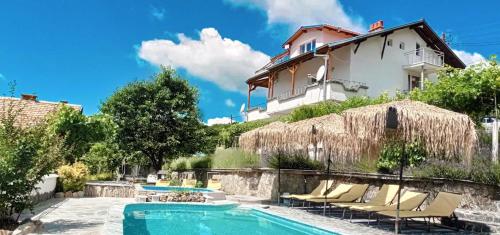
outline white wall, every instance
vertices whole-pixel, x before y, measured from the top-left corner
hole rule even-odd
[[[408,29],[401,29],[387,36],[387,40],[392,39],[393,43],[392,47],[386,45],[383,59],[381,59],[381,53],[384,41],[384,37],[375,36],[361,43],[356,54],[354,54],[355,45],[350,45],[351,51],[350,78],[353,81],[365,82],[369,88],[368,95],[374,97],[379,95],[384,92],[388,92],[392,96],[398,91],[408,90],[408,71],[402,67],[407,64],[407,60],[404,54],[408,51],[415,50],[415,46],[418,41],[422,49],[426,44],[415,31]],[[405,49],[401,50],[399,47],[400,42],[405,42]]]
[[[305,33],[302,33],[298,38],[293,41],[292,42],[290,49],[290,57],[292,58],[296,56],[300,55],[300,45],[306,42],[313,41],[311,40],[316,39],[316,47],[319,47],[324,44],[323,37],[323,32],[320,30],[313,29]]]
[[[30,194],[34,195],[39,194],[49,193],[54,191],[56,186],[56,182],[58,177],[58,175],[54,174],[50,174],[43,177],[41,181],[42,182],[37,183],[35,187],[38,189]]]
[[[321,58],[314,58],[304,62],[299,65],[296,71],[295,76],[295,88],[297,89],[301,87],[311,84],[309,77],[308,79],[308,74],[316,75],[316,72],[320,66],[324,64],[324,60]],[[292,77],[290,72],[286,69],[279,72],[276,81],[275,79],[273,97],[277,97],[281,94],[285,92],[291,91],[292,87]]]
[[[301,34],[298,38],[292,41],[290,48],[290,57],[292,58],[296,56],[300,55],[300,45],[306,42],[309,42],[316,38],[316,48],[317,48],[329,42],[333,42],[339,40],[349,37],[348,35],[334,31],[326,29],[325,30],[311,29],[306,32]]]

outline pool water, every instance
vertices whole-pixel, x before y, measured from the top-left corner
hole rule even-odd
[[[145,185],[141,187],[145,190],[152,191],[172,192],[176,191],[179,192],[212,192],[212,190],[204,188],[192,188],[188,187],[170,186],[149,186]]]
[[[208,235],[275,235],[338,235],[338,234],[269,214],[258,210],[241,208],[234,205],[213,206],[207,205],[167,204],[159,204],[148,203],[144,204],[131,204],[126,206],[124,211],[123,230],[124,235]]]

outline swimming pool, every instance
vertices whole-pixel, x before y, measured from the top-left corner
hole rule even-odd
[[[238,207],[236,204],[214,206],[210,205],[166,204],[142,203],[144,204],[131,204],[126,206],[124,210],[123,231],[123,235],[136,235],[140,234],[157,235],[217,235],[221,234],[254,235],[304,235],[308,234],[313,235],[338,235],[338,233],[331,232],[311,226],[266,213],[259,210]]]
[[[142,186],[143,190],[151,191],[168,192],[174,192],[172,191],[180,192],[178,191],[185,192],[213,192],[212,190],[204,188],[192,188],[188,187],[170,186],[150,186],[144,185]]]

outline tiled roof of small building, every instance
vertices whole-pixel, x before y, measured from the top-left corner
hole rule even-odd
[[[12,112],[16,112],[16,125],[23,127],[27,127],[35,125],[40,123],[44,121],[48,116],[51,113],[58,110],[62,105],[67,105],[73,108],[78,111],[82,111],[82,106],[74,104],[68,104],[65,102],[58,102],[40,101],[36,100],[36,96],[28,96],[34,99],[28,99],[9,97],[0,97],[0,117],[5,118],[10,109]]]

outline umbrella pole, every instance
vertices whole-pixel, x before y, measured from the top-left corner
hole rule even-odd
[[[402,151],[402,155],[400,161],[399,178],[398,182],[399,184],[397,196],[397,207],[395,225],[395,233],[397,234],[399,233],[400,225],[399,227],[400,215],[400,206],[401,190],[403,186],[403,169],[406,156],[406,151],[405,147],[406,143],[404,142],[403,141]]]
[[[278,207],[280,204],[280,181],[281,165],[281,154],[282,153],[278,152],[278,196],[277,194],[278,198]]]
[[[330,177],[330,167],[331,161],[330,156],[331,158],[330,152],[328,155],[327,172],[327,176],[325,188],[326,187],[328,186],[328,182]],[[327,194],[325,190],[325,197],[323,211],[323,215],[327,214],[326,213]]]

